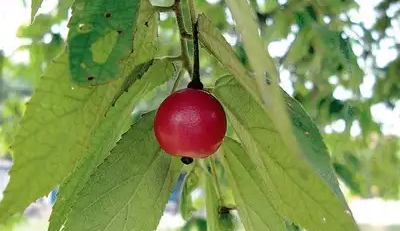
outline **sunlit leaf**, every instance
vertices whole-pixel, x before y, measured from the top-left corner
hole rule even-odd
[[[174,158],[164,152],[159,146],[154,136],[153,125],[155,111],[145,115],[125,133],[107,158],[94,172],[87,183],[79,194],[63,230],[67,231],[116,230],[126,231],[155,230],[170,195],[178,178],[182,165],[179,158]]]
[[[27,103],[26,112],[20,124],[20,128],[11,147],[15,154],[15,161],[10,173],[11,179],[4,193],[4,198],[0,204],[0,222],[12,215],[21,211],[33,201],[42,196],[46,195],[72,171],[87,149],[94,132],[110,107],[111,102],[123,81],[117,81],[111,84],[88,88],[74,87],[70,86],[70,77],[68,69],[68,56],[64,53],[54,60],[43,76],[31,100]]]
[[[43,1],[44,0],[32,0],[31,3],[31,23],[33,22],[37,12],[39,9]]]
[[[271,200],[270,194],[263,181],[261,176],[257,170],[257,166],[252,163],[245,151],[238,142],[229,137],[225,137],[221,152],[224,165],[228,177],[228,181],[233,191],[237,208],[241,219],[247,231],[267,230],[274,231],[285,230],[284,219],[279,213]]]
[[[59,190],[58,197],[51,216],[49,231],[60,229],[77,197],[77,193],[83,188],[93,170],[102,162],[109,152],[114,146],[117,140],[124,131],[125,124],[131,121],[131,114],[135,105],[149,92],[157,86],[162,84],[169,78],[173,76],[173,67],[170,62],[163,60],[157,60],[150,63],[146,63],[137,67],[133,74],[137,75],[136,81],[127,91],[123,91],[113,107],[112,106],[102,121],[90,143],[89,149],[74,172],[64,181]]]
[[[223,103],[229,119],[247,154],[248,161],[252,164],[251,171],[257,171],[260,175],[255,182],[263,187],[268,194],[267,198],[273,206],[284,216],[309,230],[347,230],[352,231],[357,229],[341,193],[337,186],[337,182],[333,173],[329,158],[326,154],[321,137],[313,127],[311,120],[307,120],[297,106],[290,101],[286,103],[293,122],[295,134],[302,144],[302,156],[290,154],[267,115],[264,111],[240,85],[236,80],[228,76],[222,78],[217,81],[214,93]],[[231,149],[231,153],[239,148]]]

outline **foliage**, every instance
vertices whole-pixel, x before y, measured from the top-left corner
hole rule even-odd
[[[351,20],[350,14],[359,8],[354,1],[288,1],[282,4],[277,1],[219,1],[214,4],[203,1],[163,1],[135,0],[125,1],[99,0],[60,0],[55,14],[36,14],[42,2],[33,0],[31,14],[32,24],[20,26],[17,36],[30,39],[31,43],[20,47],[19,51],[28,50],[30,55],[28,64],[12,63],[10,58],[0,53],[0,141],[14,160],[10,182],[0,203],[0,223],[10,222],[32,202],[59,185],[57,200],[51,215],[49,230],[104,230],[155,230],[182,167],[179,160],[163,153],[153,136],[153,111],[171,91],[185,87],[192,71],[193,25],[197,19],[201,46],[200,59],[202,80],[208,90],[218,98],[224,106],[229,122],[228,133],[219,151],[213,157],[196,161],[188,170],[181,191],[180,208],[182,216],[187,221],[182,230],[203,230],[224,231],[237,230],[242,224],[246,230],[353,230],[358,230],[339,185],[338,178],[356,195],[399,198],[399,139],[382,134],[380,126],[373,118],[370,108],[380,102],[392,109],[399,98],[400,86],[397,80],[400,66],[399,56],[382,67],[375,58],[376,48],[392,37],[390,32],[400,20],[390,12],[398,1],[385,0],[375,7],[380,14],[372,28]],[[262,50],[290,37],[292,41],[287,51],[278,58]],[[362,96],[359,86],[371,72],[376,81],[371,97]],[[52,32],[51,27],[67,19],[67,11],[71,7],[72,15],[68,20],[68,38]],[[279,79],[286,72],[292,80],[293,98],[279,87]],[[339,120],[346,122],[342,133],[326,133],[324,128]],[[354,94],[348,101],[335,98],[334,92],[340,86]],[[190,194],[197,188],[206,189],[205,201],[193,201]],[[349,132],[356,121],[360,124],[361,134],[353,138]],[[196,217],[194,212],[204,205],[207,211],[206,219]],[[51,36],[50,41],[44,41],[44,36]],[[363,31],[355,37],[353,31]],[[355,52],[359,46],[363,52]],[[31,97],[26,104],[25,97]]]

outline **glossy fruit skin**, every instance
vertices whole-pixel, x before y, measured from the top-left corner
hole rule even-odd
[[[194,89],[190,88],[186,88],[173,93],[162,102],[156,114],[154,122],[154,130],[156,138],[161,148],[170,155],[197,158],[204,158],[214,153],[220,146],[226,133],[227,125],[226,116],[223,107],[216,98],[209,93],[203,90]]]

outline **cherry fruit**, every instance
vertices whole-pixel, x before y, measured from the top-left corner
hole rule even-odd
[[[167,153],[174,156],[182,156],[182,161],[186,164],[190,164],[193,158],[204,158],[215,153],[220,146],[226,133],[227,125],[226,116],[223,108],[216,98],[206,91],[192,88],[187,88],[175,92],[168,96],[161,104],[156,114],[154,122],[154,130],[156,138],[161,148]]]

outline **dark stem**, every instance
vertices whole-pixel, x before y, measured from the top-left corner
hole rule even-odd
[[[203,90],[204,86],[201,82],[200,77],[199,49],[198,22],[196,15],[195,17],[194,3],[191,1],[189,1],[189,7],[191,16],[192,26],[193,46],[193,66],[192,81],[188,84],[188,88],[191,88]]]

